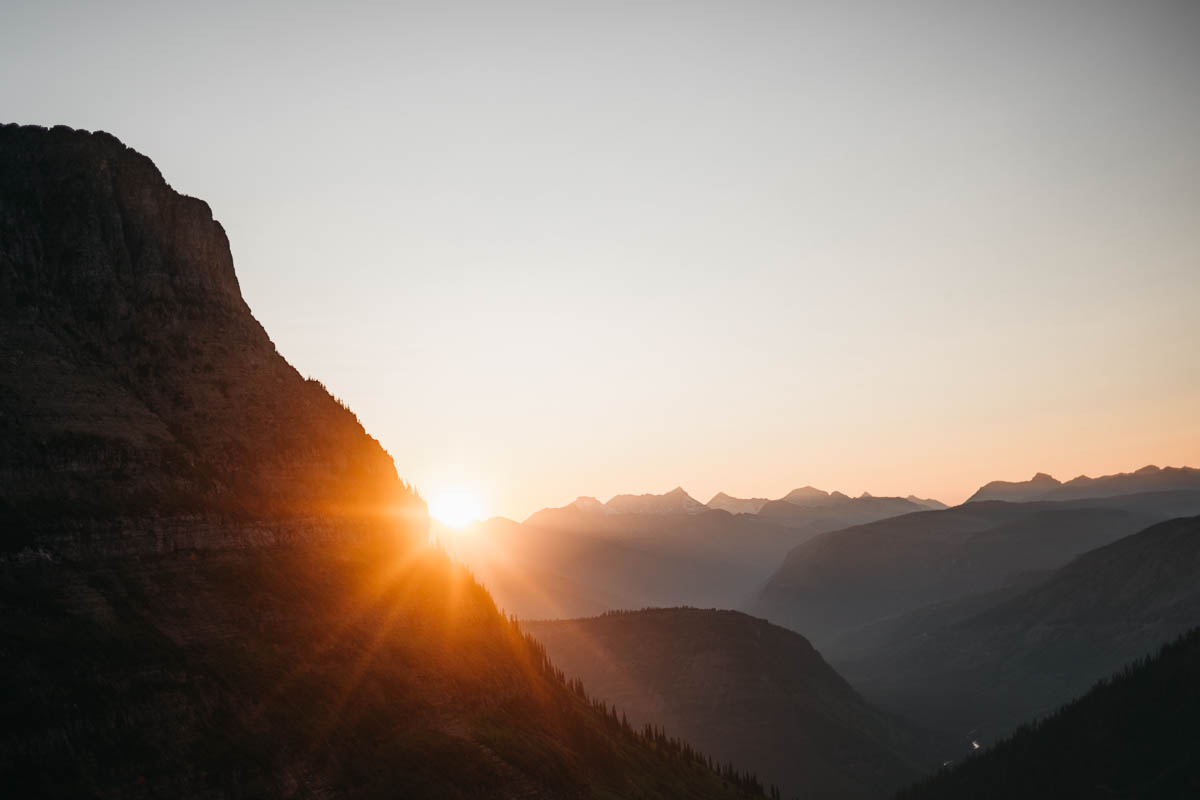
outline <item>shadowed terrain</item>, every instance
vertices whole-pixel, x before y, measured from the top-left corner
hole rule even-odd
[[[887,644],[833,662],[868,698],[884,707],[927,724],[986,741],[1062,704],[1126,663],[1143,656],[1197,624],[1200,613],[1200,516],[1167,521],[1084,554],[1023,591],[975,598],[925,614],[924,620],[910,619]]]
[[[567,674],[580,677],[591,691],[622,708],[636,725],[658,721],[720,758],[743,764],[780,787],[787,797],[882,797],[935,762],[922,755],[929,742],[898,721],[871,708],[823,659],[801,635],[734,611],[673,608],[609,613],[595,618],[525,623],[524,627],[538,639]]]
[[[898,795],[903,800],[935,800],[939,798],[1060,798],[1064,797],[1193,798],[1200,794],[1200,737],[1195,721],[1200,714],[1200,630],[1194,629],[1151,657],[1138,661],[1040,722],[1022,728],[1009,738]]]
[[[0,638],[0,786],[15,797],[163,797],[738,797],[762,793],[746,773],[714,773],[705,758],[677,739],[638,733],[564,677],[462,568],[428,545],[424,502],[398,478],[391,459],[342,404],[283,361],[241,298],[224,233],[203,202],[174,193],[151,162],[107,134],[6,125],[0,129]]]
[[[1050,503],[975,502],[941,511],[919,512],[824,534],[793,548],[749,609],[804,634],[837,661],[839,639],[864,626],[884,624],[887,619],[931,605],[1002,589],[1009,584],[1026,585],[1037,574],[1062,566],[1079,554],[1133,533],[1152,523],[1175,516],[1200,513],[1200,491],[1150,493]]]

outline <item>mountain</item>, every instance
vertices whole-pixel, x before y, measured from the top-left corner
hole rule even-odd
[[[869,653],[834,662],[864,695],[883,707],[931,726],[965,735],[973,731],[984,741],[1048,711],[1086,690],[1091,684],[1128,662],[1141,657],[1200,622],[1200,516],[1165,521],[1084,554],[1020,591],[965,601],[974,606],[954,613],[943,608],[928,627],[908,626],[909,635],[894,637]]]
[[[900,497],[875,497],[865,494],[857,498],[851,498],[839,492],[826,493],[811,487],[791,491],[782,499],[768,502],[761,507],[758,514],[762,519],[803,532],[810,537],[829,531],[928,509],[927,505]]]
[[[932,498],[920,498],[910,494],[905,499],[910,502],[931,510],[943,510],[949,507],[947,504]]]
[[[391,459],[348,410],[314,381],[302,379],[278,354],[240,295],[225,235],[203,202],[174,193],[151,162],[106,133],[0,126],[0,531],[0,685],[4,685],[0,785],[13,797],[503,797],[733,797],[756,793],[754,781],[717,775],[687,746],[641,736],[575,689],[463,569],[427,543],[425,503],[398,478]]]
[[[756,514],[768,500],[764,498],[736,498],[721,492],[716,495],[706,504],[710,509],[727,511],[732,514]]]
[[[1200,629],[1194,629],[1146,660],[1139,660],[1042,721],[1022,727],[1015,734],[978,755],[971,757],[900,793],[899,800],[932,800],[969,797],[983,800],[1007,798],[1117,797],[1162,800],[1200,797],[1200,741],[1195,732],[1195,721],[1200,715]]]
[[[435,531],[491,591],[502,608],[524,619],[594,615],[608,610],[684,604],[712,607],[732,607],[745,603],[803,534],[748,515],[732,515],[724,511],[706,510],[701,513],[647,514],[601,512],[578,505],[578,501],[562,508],[541,510],[522,523],[496,518],[459,531],[440,529]]]
[[[219,512],[245,519],[374,514],[382,509],[423,514],[423,505],[398,478],[390,457],[344,405],[334,401],[319,382],[305,379],[282,358],[241,297],[225,233],[204,202],[172,191],[151,161],[107,135],[6,125],[0,129],[0,397],[0,513],[6,540],[41,532],[62,537],[64,517],[85,521],[112,515],[178,516]]]
[[[1040,500],[1071,500],[1159,492],[1200,490],[1200,469],[1188,467],[1160,467],[1150,465],[1130,473],[1122,473],[1096,478],[1080,476],[1063,483],[1041,472],[1030,481],[1022,483],[992,482],[979,489],[967,502],[976,502],[988,500],[1029,501]]]
[[[822,534],[793,548],[749,608],[753,612],[805,634],[836,662],[838,639],[853,630],[928,605],[995,590],[1032,572],[1056,569],[1075,556],[1173,516],[1200,513],[1200,492],[1170,492],[1052,503],[976,502],[941,511],[924,511]]]
[[[697,514],[708,510],[704,505],[690,496],[679,486],[671,491],[660,495],[648,494],[636,495],[626,494],[614,496],[604,505],[608,512],[623,514]]]
[[[1013,502],[1023,502],[1043,499],[1053,490],[1061,486],[1061,482],[1046,473],[1037,473],[1033,478],[1024,482],[992,481],[982,487],[965,502],[980,502],[994,500]]]
[[[823,506],[832,505],[851,500],[848,496],[840,492],[829,493],[811,486],[806,486],[791,491],[779,500],[798,506]]]
[[[503,609],[525,619],[590,616],[611,610],[657,606],[742,607],[750,603],[790,549],[819,533],[859,522],[924,508],[902,498],[850,498],[838,492],[827,493],[810,487],[792,492],[789,496],[812,505],[804,507],[785,501],[767,501],[758,514],[737,513],[701,506],[681,489],[662,495],[621,495],[604,504],[592,497],[581,497],[566,506],[539,510],[521,524],[505,519],[490,520],[459,531],[437,527],[436,536],[489,588]],[[782,504],[787,512],[771,515],[770,508]]]
[[[661,608],[606,614],[595,618],[523,623],[568,675],[580,677],[588,690],[619,707],[636,727],[658,721],[719,758],[746,765],[782,789],[783,795],[819,798],[881,797],[923,771],[917,738],[899,723],[869,707],[801,635],[737,612],[683,608]]]

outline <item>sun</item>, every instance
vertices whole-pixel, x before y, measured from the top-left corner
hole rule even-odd
[[[460,488],[442,490],[433,498],[429,508],[431,515],[444,524],[454,527],[462,527],[470,523],[481,519],[483,515],[482,503],[478,495],[468,490]]]

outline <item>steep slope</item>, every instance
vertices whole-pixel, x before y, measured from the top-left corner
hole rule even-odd
[[[1195,629],[1163,648],[1154,657],[1135,663],[1037,724],[1024,727],[986,751],[900,793],[901,800],[936,800],[940,798],[1061,798],[1065,797],[1186,798],[1200,797],[1200,736],[1195,721],[1200,715],[1200,630]]]
[[[755,787],[719,777],[684,747],[642,738],[568,686],[534,641],[525,638],[463,569],[426,544],[428,522],[422,501],[397,477],[390,457],[318,383],[304,380],[278,355],[240,296],[224,234],[203,203],[173,193],[151,162],[104,133],[0,127],[0,490],[4,514],[0,544],[0,716],[0,787],[19,797],[419,797],[736,796]]]
[[[568,675],[579,676],[590,691],[620,707],[636,726],[659,720],[718,757],[747,765],[780,787],[786,797],[880,797],[921,771],[913,735],[893,720],[870,708],[800,635],[737,612],[678,608],[613,613],[589,619],[532,622],[524,624]]]
[[[1167,521],[1084,554],[1026,591],[982,603],[977,612],[943,620],[942,624],[890,642],[867,657],[835,663],[870,700],[924,723],[961,734],[976,730],[985,741],[1081,693],[1097,680],[1200,622],[1200,516]]]
[[[1137,495],[1060,503],[1029,503],[977,502],[942,511],[925,511],[824,534],[794,548],[764,587],[751,609],[761,615],[807,635],[828,655],[837,658],[836,639],[855,628],[936,603],[998,589],[1027,573],[1057,569],[1079,554],[1140,530],[1149,524],[1178,515],[1200,513],[1200,492]]]
[[[318,382],[304,380],[279,354],[242,299],[224,232],[204,202],[174,193],[150,160],[107,135],[8,125],[0,127],[0,392],[0,517],[9,522],[3,546],[17,546],[11,539],[17,527],[30,536],[45,516],[60,530],[65,513],[87,520],[103,515],[227,513],[245,518],[367,513],[420,506],[397,477],[392,461],[349,410],[335,402]]]

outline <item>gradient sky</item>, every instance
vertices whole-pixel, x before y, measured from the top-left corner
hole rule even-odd
[[[667,490],[681,483],[702,501],[715,492],[776,497],[797,485],[961,500],[982,482],[1048,471],[1061,478],[1200,460],[1200,2],[704,2],[67,4],[8,1],[0,11],[0,119],[107,130],[154,159],[175,189],[206,199],[228,231],[244,295],[286,358],[346,400],[426,496],[461,485],[484,495],[487,511],[516,517],[584,495]]]

